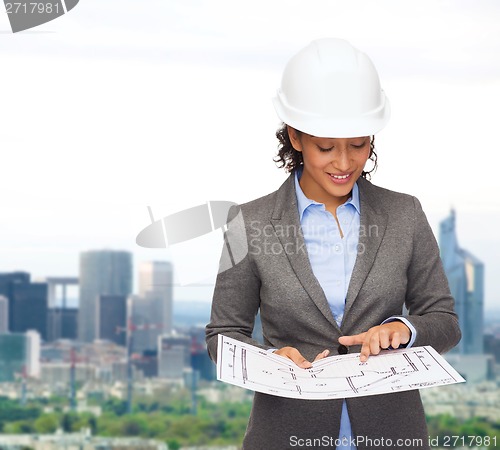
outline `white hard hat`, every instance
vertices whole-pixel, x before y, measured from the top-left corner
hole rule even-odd
[[[347,41],[341,39],[327,38],[314,41],[294,55],[287,64],[283,73],[281,85],[273,102],[279,118],[285,123],[300,131],[319,137],[343,138],[374,135],[386,125],[390,117],[390,104],[381,87],[378,75],[372,62],[367,55],[351,46]]]

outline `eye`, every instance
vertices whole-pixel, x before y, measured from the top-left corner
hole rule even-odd
[[[356,144],[352,143],[351,146],[356,149],[361,149],[365,147],[368,141],[366,140],[364,141],[360,144]]]
[[[318,145],[318,149],[322,152],[327,152],[331,151],[334,147],[333,146],[329,148],[323,148],[319,146]]]

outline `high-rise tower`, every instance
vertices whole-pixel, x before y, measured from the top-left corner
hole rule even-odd
[[[469,252],[459,247],[456,232],[455,222],[456,220],[455,211],[451,210],[450,215],[440,223],[440,229],[439,240],[441,256],[452,294],[455,300],[455,309],[459,318],[459,322],[462,333],[462,339],[452,352],[463,354],[483,354],[483,308],[484,286],[484,267],[482,262]]]
[[[98,296],[96,311],[96,323],[98,338],[101,339],[106,339],[119,345],[124,346],[126,345],[126,335],[124,331],[127,324],[127,296],[121,295],[110,295],[102,294]]]
[[[8,306],[9,306],[8,302],[8,298],[2,295],[0,295],[0,334],[4,334],[8,332],[9,330],[9,323]]]
[[[47,309],[48,295],[46,283],[32,282],[30,274],[25,272],[10,272],[8,273],[0,273],[0,294],[8,299],[8,326],[10,332],[23,333],[29,330],[37,330],[44,341],[47,337]]]
[[[80,341],[87,342],[91,342],[98,337],[96,326],[97,301],[98,295],[115,295],[128,296],[132,291],[132,253],[124,251],[103,250],[101,251],[89,251],[80,253],[80,301],[78,317],[78,336]]]
[[[171,333],[173,325],[173,267],[170,262],[162,261],[149,261],[140,263],[139,272],[139,295],[133,297],[132,320],[135,325],[156,325],[137,334],[134,338],[134,347],[135,351],[153,350],[157,348],[158,336]]]
[[[173,273],[173,267],[171,263],[166,261],[151,261],[147,262],[142,262],[139,269],[139,295],[146,298],[148,295],[154,295],[161,299],[161,318],[160,320],[163,324],[163,334],[168,334],[172,332]]]

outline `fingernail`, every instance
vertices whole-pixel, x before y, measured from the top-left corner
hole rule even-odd
[[[328,349],[323,352],[323,357],[325,357],[329,355],[330,351]]]

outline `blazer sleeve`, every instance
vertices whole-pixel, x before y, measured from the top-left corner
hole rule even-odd
[[[414,346],[431,345],[440,353],[444,353],[454,347],[462,339],[457,316],[454,310],[454,300],[450,292],[447,278],[441,260],[438,246],[434,235],[422,209],[420,202],[414,197],[414,226],[413,249],[411,262],[408,268],[407,278],[408,282],[405,302],[409,312],[407,318],[417,330],[417,336]]]
[[[252,334],[256,316],[260,303],[260,290],[261,282],[248,251],[248,238],[240,207],[233,206],[229,211],[228,218],[228,228],[224,235],[224,244],[213,296],[210,321],[206,327],[206,339],[209,355],[213,361],[217,361],[217,353],[218,333],[262,348],[269,348],[252,339]]]

